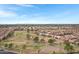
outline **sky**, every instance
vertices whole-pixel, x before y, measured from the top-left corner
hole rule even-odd
[[[79,24],[79,4],[0,4],[0,24]]]

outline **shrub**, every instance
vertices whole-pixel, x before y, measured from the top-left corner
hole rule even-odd
[[[64,50],[68,51],[67,52],[67,53],[71,53],[74,49],[74,48],[70,43],[69,41],[63,43],[66,44],[64,46]]]
[[[42,46],[38,45],[35,45],[34,48],[34,50],[36,50],[38,54],[40,53],[41,49]]]
[[[48,42],[51,46],[55,41],[56,40],[49,39]]]

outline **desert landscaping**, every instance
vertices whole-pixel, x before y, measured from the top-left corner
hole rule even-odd
[[[14,52],[18,54],[64,54],[75,53],[79,53],[79,24],[22,24],[24,25],[20,24],[16,24],[14,25],[0,25],[0,49],[1,49]]]

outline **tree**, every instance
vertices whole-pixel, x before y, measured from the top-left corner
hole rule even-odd
[[[7,48],[8,46],[7,42],[4,46],[5,47]]]
[[[54,52],[53,50],[53,54],[56,54],[55,50]]]
[[[28,27],[27,32],[28,34],[30,31]]]
[[[53,39],[49,39],[48,42],[51,46],[55,41],[54,39],[52,40]]]
[[[25,50],[26,49],[26,45],[24,45],[26,44],[22,45],[22,49]]]
[[[40,40],[41,43],[45,43],[45,40],[43,39]]]
[[[39,41],[39,37],[36,37],[33,39],[35,43],[38,43]]]
[[[9,43],[11,44],[8,44],[8,48],[12,48],[13,47],[13,43]]]
[[[27,39],[30,40],[30,34],[29,33],[25,34],[27,35]]]
[[[21,48],[20,53],[24,53],[24,52],[26,49],[26,45],[24,43]]]
[[[14,32],[15,31],[10,31],[7,36],[8,37],[9,37],[13,36]]]
[[[31,31],[33,31],[33,27],[31,27]]]
[[[74,47],[69,43],[71,42],[67,41],[63,43],[65,44],[64,47],[64,49],[68,52],[66,53],[71,53],[74,49]]]

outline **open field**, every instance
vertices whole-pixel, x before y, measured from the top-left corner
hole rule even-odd
[[[4,25],[0,25],[1,26],[0,31],[1,31],[0,34],[0,48],[5,49],[9,51],[13,51],[14,52],[24,54],[22,53],[27,54],[33,54],[31,53],[36,54],[57,54],[62,53],[60,54],[64,53],[62,54],[66,53],[79,52],[79,30],[78,25],[79,27],[78,23],[77,25],[26,25],[28,26],[22,25],[6,25],[8,26]],[[4,38],[1,38],[2,37]]]

